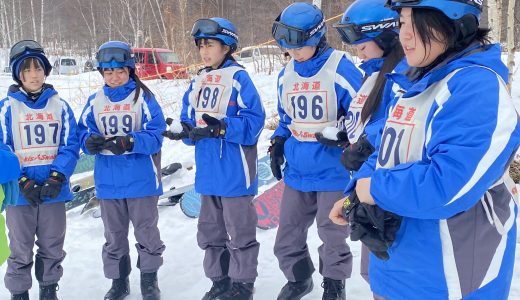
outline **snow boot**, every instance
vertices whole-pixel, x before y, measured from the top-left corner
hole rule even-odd
[[[56,283],[54,284],[48,285],[46,286],[40,285],[39,290],[39,299],[42,300],[58,300],[56,292],[59,288],[58,284]]]
[[[219,296],[223,294],[228,291],[231,287],[231,279],[228,277],[224,277],[226,278],[217,281],[213,281],[213,284],[210,290],[206,293],[202,299],[203,300],[214,300]]]
[[[18,294],[14,294],[11,296],[11,300],[29,300],[29,296],[28,291],[25,291],[25,292]]]
[[[334,280],[330,278],[324,277],[324,279],[322,285],[321,285],[324,289],[322,300],[345,300],[346,298],[345,285],[345,280]]]
[[[105,300],[121,300],[125,298],[130,292],[129,281],[128,277],[124,277],[126,278],[115,279],[112,281],[112,285],[109,291],[105,294],[104,299]]]
[[[141,273],[141,284],[140,282],[141,289],[141,293],[143,297],[143,300],[160,300],[160,290],[158,287],[157,272],[152,272],[154,273]]]
[[[277,298],[277,300],[300,300],[304,296],[310,293],[313,288],[313,284],[312,277],[301,281],[291,282],[290,280],[282,289]]]
[[[254,284],[255,283],[237,282],[233,282],[231,288],[227,292],[216,298],[216,300],[253,300]]]

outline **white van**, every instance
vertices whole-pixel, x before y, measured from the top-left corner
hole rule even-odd
[[[281,62],[283,59],[283,52],[280,47],[272,45],[263,45],[261,46],[256,46],[246,47],[242,49],[238,55],[238,60],[245,63],[249,62],[274,58],[275,61]]]
[[[53,72],[54,74],[63,75],[74,75],[79,73],[79,69],[77,63],[75,59],[70,57],[61,57],[54,62],[53,68]]]

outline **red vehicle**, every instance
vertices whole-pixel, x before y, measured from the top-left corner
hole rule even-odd
[[[139,77],[144,80],[164,78],[162,79],[188,79],[188,73],[185,65],[181,64],[176,54],[172,50],[159,48],[133,48],[136,65],[136,72]]]

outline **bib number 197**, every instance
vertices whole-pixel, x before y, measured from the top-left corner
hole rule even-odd
[[[40,123],[38,124],[28,124],[23,127],[26,136],[27,146],[50,145],[56,145],[58,142],[58,137],[59,123],[50,123],[44,124]]]

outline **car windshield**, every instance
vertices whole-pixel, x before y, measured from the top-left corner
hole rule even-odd
[[[159,55],[162,62],[168,64],[174,63],[176,64],[180,62],[176,54],[172,52],[157,52],[158,56]]]
[[[76,65],[76,61],[73,59],[62,59],[61,61],[61,65],[66,66],[74,66]]]

